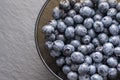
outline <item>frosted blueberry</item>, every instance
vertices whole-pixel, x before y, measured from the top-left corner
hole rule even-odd
[[[92,75],[96,73],[96,67],[97,66],[91,65],[89,67],[89,74]]]
[[[84,26],[88,29],[92,28],[94,22],[92,18],[86,18],[84,21]]]
[[[65,73],[63,74],[68,74],[71,70],[70,66],[65,65],[64,67],[63,65],[62,71]]]
[[[65,41],[66,40],[64,35],[60,34],[58,35],[57,35],[56,39],[59,40]]]
[[[110,42],[115,46],[119,45],[120,37],[118,36],[112,36],[109,38],[109,42]]]
[[[118,12],[116,16],[117,21],[119,21],[120,23],[120,12]]]
[[[112,18],[108,16],[106,16],[102,18],[102,21],[105,27],[109,27],[112,23]]]
[[[55,34],[51,34],[47,36],[46,35],[46,40],[51,41],[55,41],[56,37],[56,35]]]
[[[82,23],[83,21],[83,17],[79,15],[75,15],[73,18],[75,22],[75,23],[79,24],[77,23]]]
[[[78,71],[79,65],[77,64],[72,64],[70,68],[71,68],[72,71]]]
[[[120,11],[120,3],[117,3],[116,9],[119,11]]]
[[[65,22],[67,26],[73,26],[74,25],[74,21],[72,17],[66,17],[64,21]]]
[[[82,4],[77,2],[76,4],[75,2],[74,9],[77,13],[78,11],[79,13],[79,11],[82,6]]]
[[[109,31],[111,35],[118,35],[119,31],[119,29],[117,25],[113,24],[109,27]]]
[[[84,74],[88,73],[89,69],[88,65],[85,63],[82,64],[81,63],[78,69],[78,73],[81,75],[85,75]]]
[[[98,10],[99,8],[100,12],[105,13],[109,10],[109,4],[106,2],[101,2],[98,6]]]
[[[77,80],[78,78],[78,74],[75,72],[70,72],[67,74],[67,78],[70,80]]]
[[[56,20],[52,20],[48,23],[55,28],[56,28],[57,24],[57,21]]]
[[[114,53],[116,56],[120,56],[120,47],[115,47],[114,49]]]
[[[68,12],[68,16],[73,17],[76,15],[76,11],[75,10],[71,10]]]
[[[108,2],[111,8],[112,7],[116,7],[117,3],[118,3],[117,0],[108,0]]]
[[[82,25],[77,25],[75,28],[75,34],[79,35],[80,36],[85,36],[87,33],[87,29]]]
[[[44,25],[46,26],[43,26],[42,31],[46,34],[44,35],[49,35],[55,31],[53,26],[49,25]]]
[[[108,40],[108,36],[104,33],[100,33],[98,36],[98,38],[101,44],[103,44],[107,42]]]
[[[57,7],[56,6],[53,10],[53,14],[51,15],[55,18],[53,19],[60,19],[61,18],[63,13],[62,14],[62,10],[61,10]]]
[[[113,79],[114,78],[118,77],[117,76],[117,69],[115,68],[110,68],[108,72],[108,76]]]
[[[118,64],[118,62],[116,58],[112,57],[111,57],[107,59],[107,64],[111,67],[116,67]]]
[[[102,53],[98,52],[95,52],[91,54],[91,56],[94,62],[98,62],[98,63],[102,61],[103,60],[103,56]]]
[[[79,40],[72,40],[70,44],[74,46],[76,48],[78,48],[81,44]]]
[[[90,80],[103,80],[103,77],[98,74],[95,74],[91,76]]]
[[[90,75],[89,74],[85,74],[83,75],[79,75],[79,80],[90,80]]]
[[[86,45],[88,54],[90,54],[94,51],[95,47],[92,43],[88,43],[90,44]]]
[[[68,27],[67,27],[65,31],[65,36],[67,39],[71,39],[74,38],[75,34],[74,35],[75,30],[74,27],[70,27],[72,26]]]
[[[93,17],[94,21],[100,21],[102,18],[103,17],[99,14],[97,14]]]
[[[59,57],[61,54],[61,52],[59,51],[51,50],[50,55],[55,58],[55,57]]]
[[[72,64],[71,57],[67,57],[65,58],[65,62],[67,65],[71,65]]]
[[[104,30],[104,26],[102,22],[100,21],[95,21],[94,25],[93,26],[95,31],[98,32],[102,32]]]
[[[84,63],[88,63],[86,64],[90,65],[92,64],[92,58],[90,56],[86,56],[85,59]]]
[[[62,50],[64,46],[64,42],[60,40],[57,40],[53,42],[53,49],[57,51],[61,51]]]
[[[113,18],[115,18],[116,14],[117,14],[117,10],[114,8],[110,8],[107,13],[107,16],[109,16]]]
[[[103,46],[98,46],[97,48],[96,46],[96,51],[101,52],[103,51]]]
[[[87,46],[86,45],[82,45],[78,47],[78,51],[79,51],[84,54],[87,54],[88,53],[87,48]]]
[[[98,73],[103,76],[107,76],[108,74],[108,70],[109,70],[108,66],[104,65],[100,65],[98,68]]]
[[[89,29],[88,31],[88,35],[92,38],[94,38],[96,35],[95,31],[93,29]]]
[[[120,74],[120,63],[119,62],[117,66],[117,70]]]
[[[86,35],[82,38],[82,42],[85,44],[89,44],[91,40],[91,37],[88,35]]]
[[[69,0],[61,0],[59,4],[60,8],[66,11],[70,10],[71,8]]]
[[[67,26],[64,22],[60,20],[59,22],[58,20],[57,28],[59,32],[64,33],[65,29],[66,31]]]
[[[63,66],[65,63],[64,57],[61,57],[56,60],[56,64],[59,66]]]
[[[96,38],[95,37],[92,41],[92,42],[95,46],[99,46],[100,44],[99,40]]]
[[[53,45],[53,42],[49,41],[46,41],[45,43],[45,47],[49,49],[52,49]]]

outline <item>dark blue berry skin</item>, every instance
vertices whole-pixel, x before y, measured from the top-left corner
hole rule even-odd
[[[93,17],[94,21],[100,21],[102,18],[103,17],[99,14],[97,14]]]
[[[85,55],[88,53],[87,48],[87,46],[86,45],[82,45],[78,47],[78,51],[79,51]]]
[[[91,76],[90,80],[103,80],[103,77],[98,74],[95,74]]]
[[[67,39],[71,39],[74,38],[75,34],[74,35],[75,30],[74,27],[70,27],[72,26],[68,27],[67,27],[65,31],[65,36]]]
[[[57,40],[53,42],[53,49],[57,51],[61,51],[62,50],[64,46],[64,42],[60,40]]]
[[[92,28],[94,22],[92,18],[88,18],[84,20],[84,26],[88,29]]]
[[[73,53],[75,50],[74,46],[70,44],[68,44],[64,46],[63,50],[63,54],[66,56],[72,55],[70,54]]]
[[[111,43],[105,43],[103,46],[103,53],[108,56],[113,54],[114,48],[113,44]]]
[[[119,57],[120,55],[120,47],[115,47],[114,50],[114,54]]]
[[[113,20],[112,23],[112,24],[119,25],[119,22],[117,20]]]
[[[93,6],[93,4],[91,0],[84,0],[82,4],[83,6],[87,6],[92,8]]]
[[[77,4],[77,0],[70,0],[70,4],[73,9],[76,2]]]
[[[98,6],[99,11],[103,13],[106,13],[109,9],[109,4],[106,2],[101,2]]]
[[[120,11],[120,2],[119,4],[118,2],[116,7],[117,11]]]
[[[79,36],[85,36],[87,33],[87,29],[82,25],[77,25],[75,28],[75,34]]]
[[[90,75],[88,74],[84,74],[86,75],[79,75],[79,80],[90,80]]]
[[[98,68],[98,73],[103,76],[107,76],[108,74],[108,70],[109,70],[108,66],[104,65],[100,65]]]
[[[61,67],[62,66],[66,63],[65,62],[64,57],[61,57],[56,60],[56,64]]]
[[[82,42],[85,44],[89,44],[91,40],[91,37],[88,35],[86,35],[82,38]]]
[[[82,65],[81,63],[78,69],[78,73],[81,75],[83,75],[89,72],[89,68],[88,64],[84,63]]]
[[[88,31],[88,35],[92,38],[94,38],[96,35],[95,31],[93,29],[89,29]]]
[[[117,69],[115,68],[110,68],[108,72],[108,73],[109,78],[112,78],[113,79],[117,77]]]
[[[68,12],[68,16],[73,17],[76,15],[76,11],[75,10],[71,10]]]
[[[83,22],[83,17],[79,15],[75,15],[73,18],[75,23],[77,23],[78,24]]]
[[[56,38],[55,34],[50,34],[52,35],[47,36],[47,40],[51,41],[55,41]]]
[[[108,36],[104,33],[102,33],[98,35],[98,38],[101,44],[103,44],[107,42],[108,42]]]
[[[109,27],[112,23],[112,18],[108,16],[106,16],[102,18],[102,22],[104,25],[104,27]]]
[[[97,66],[91,65],[89,67],[89,74],[92,75],[96,73],[96,67]]]
[[[95,21],[94,25],[93,26],[95,31],[98,32],[102,32],[104,30],[104,26],[102,22],[100,21]]]
[[[67,78],[70,80],[77,80],[78,78],[78,74],[75,72],[70,72],[67,74]]]
[[[107,34],[108,36],[110,33],[109,31],[108,28],[104,28],[103,33]]]
[[[64,67],[63,65],[62,71],[65,73],[63,74],[68,74],[71,70],[70,66],[65,65]]]
[[[119,62],[117,66],[117,70],[120,74],[120,63]]]
[[[94,45],[95,46],[99,46],[100,44],[99,40],[96,38],[95,37],[92,41],[92,42]]]
[[[65,11],[67,11],[71,9],[70,2],[68,0],[64,1],[61,0],[59,4],[60,8],[64,10]]]
[[[96,51],[97,51],[102,53],[103,49],[103,46],[98,46],[97,48],[96,46]]]
[[[98,52],[95,52],[91,54],[91,56],[94,62],[100,63],[103,59],[103,57],[102,53]]]
[[[65,41],[66,40],[64,35],[60,34],[58,35],[57,35],[56,39],[59,40]]]
[[[52,20],[48,23],[55,28],[57,27],[57,21],[56,20]]]
[[[114,36],[117,35],[118,35],[119,31],[119,29],[117,25],[113,24],[109,27],[109,30],[110,34]]]
[[[77,63],[83,63],[84,61],[84,55],[80,52],[74,52],[71,54],[71,58],[72,62]]]
[[[52,15],[54,19],[60,19],[61,18],[63,13],[62,14],[62,10],[61,10],[57,7],[56,6],[53,10],[53,14]]]
[[[72,40],[70,44],[74,46],[76,48],[78,48],[81,44],[79,40]]]
[[[43,26],[42,30],[44,34],[45,32],[45,35],[49,35],[53,33],[55,30],[53,26],[49,25],[44,25],[46,26]]]
[[[81,8],[79,12],[81,16],[82,15],[84,17],[91,17],[95,14],[94,10],[87,6],[85,6]]]
[[[59,22],[58,20],[57,28],[59,32],[64,33],[64,31],[65,31],[67,27],[65,23],[64,22],[60,20]]]
[[[74,9],[77,13],[78,11],[79,13],[79,11],[82,6],[82,4],[77,2],[76,4],[75,2]]]
[[[49,41],[46,41],[45,43],[45,47],[49,49],[52,49],[53,45],[53,42]]]
[[[120,12],[118,12],[116,16],[117,21],[120,22]]]
[[[88,54],[90,54],[94,51],[95,47],[92,43],[88,43],[90,44],[86,45]]]
[[[64,21],[65,22],[67,26],[73,26],[74,25],[74,21],[72,17],[66,17]]]
[[[116,58],[115,57],[111,57],[107,59],[107,64],[111,67],[116,67],[118,64],[118,62]]]
[[[78,64],[72,64],[70,68],[71,68],[72,71],[76,71],[77,73],[79,66]]]
[[[61,54],[61,52],[59,51],[51,50],[50,55],[55,58],[55,57],[59,57]]]
[[[108,4],[109,2],[110,7],[115,8],[116,7],[118,2],[116,1],[118,0],[108,0]]]
[[[113,18],[115,18],[116,14],[117,14],[117,10],[114,8],[110,8],[107,13],[107,16],[109,16]]]
[[[67,65],[71,65],[72,64],[71,57],[67,57],[65,58],[65,62]]]
[[[115,46],[119,45],[120,37],[118,36],[112,36],[109,38],[109,42],[110,42]]]
[[[85,56],[85,63],[88,63],[86,64],[91,65],[92,63],[92,58],[89,56]]]

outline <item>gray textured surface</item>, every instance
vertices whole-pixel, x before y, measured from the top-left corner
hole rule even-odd
[[[52,75],[48,72],[42,63],[37,53],[34,42],[34,32],[35,22],[40,9],[46,0],[0,0],[0,80],[55,80]]]

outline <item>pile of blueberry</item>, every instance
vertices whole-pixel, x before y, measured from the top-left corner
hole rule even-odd
[[[81,2],[78,0],[61,0],[59,4],[59,7],[55,7],[53,10],[53,17],[54,19],[50,21],[48,25],[43,26],[42,31],[44,32],[46,40],[45,45],[50,51],[50,55],[54,58],[56,59],[56,63],[60,68],[61,66],[62,70],[66,75],[68,79],[69,80],[113,80],[117,77],[120,72],[120,21],[120,3],[117,2],[117,0],[83,0],[85,1]]]

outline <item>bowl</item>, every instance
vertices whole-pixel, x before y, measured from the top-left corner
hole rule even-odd
[[[35,30],[35,35],[34,33],[35,38],[35,42],[38,53],[42,61],[45,66],[53,75],[54,76],[58,79],[61,80],[67,80],[66,76],[64,74],[61,70],[56,64],[55,59],[50,56],[48,48],[47,50],[44,45],[45,41],[44,34],[42,32],[42,27],[47,24],[48,24],[51,19],[53,19],[52,16],[52,12],[53,8],[59,5],[59,1],[61,0],[47,0],[40,11],[38,17],[36,21]],[[116,80],[120,80],[120,76],[119,78],[115,79]],[[82,1],[84,0],[80,0]]]

